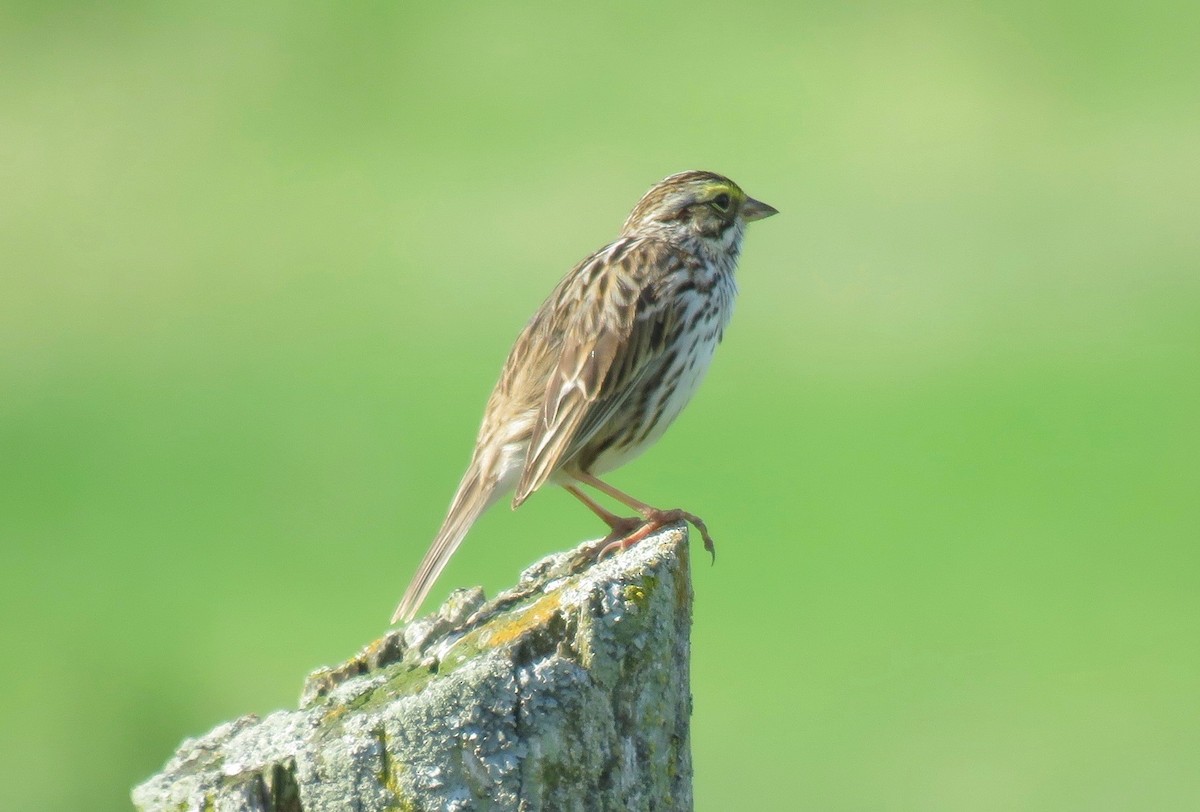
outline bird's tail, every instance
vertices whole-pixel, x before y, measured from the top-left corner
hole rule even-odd
[[[461,482],[443,524],[416,572],[390,622],[410,621],[471,527],[483,512],[499,497],[496,479],[484,476],[476,459],[471,464]]]

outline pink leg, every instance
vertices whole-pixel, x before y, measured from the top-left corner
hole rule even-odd
[[[631,533],[643,524],[640,520],[632,517],[621,517],[609,511],[577,487],[569,484],[565,489],[581,501],[609,526],[612,532],[609,537],[623,537]]]
[[[638,512],[645,521],[635,530],[606,544],[599,552],[600,557],[616,549],[625,549],[665,525],[681,521],[686,521],[694,525],[701,533],[706,551],[710,552],[715,563],[715,545],[704,522],[695,515],[679,509],[663,510],[652,507],[630,496],[589,474],[582,472],[577,472],[572,475],[579,481],[597,489]],[[610,523],[615,532],[619,529]],[[581,493],[575,493],[582,498]]]

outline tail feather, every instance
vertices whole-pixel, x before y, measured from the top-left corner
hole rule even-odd
[[[464,477],[452,502],[445,520],[416,572],[392,618],[391,623],[411,620],[439,576],[475,521],[499,497],[495,480],[484,481],[474,460]]]

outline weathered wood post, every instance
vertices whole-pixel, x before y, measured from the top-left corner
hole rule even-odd
[[[689,655],[692,605],[687,528],[678,524],[659,531],[628,550],[592,565],[578,550],[551,556],[527,570],[517,585],[486,604],[481,589],[459,591],[435,614],[392,632],[338,667],[318,670],[307,679],[299,709],[226,722],[200,738],[185,741],[163,771],[133,790],[134,805],[144,812],[189,810],[298,812],[412,810],[691,810],[692,804]]]

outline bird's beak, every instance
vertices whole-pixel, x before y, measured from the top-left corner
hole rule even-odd
[[[742,215],[746,221],[755,221],[769,217],[778,213],[778,210],[768,204],[762,202],[748,197],[742,207]]]

